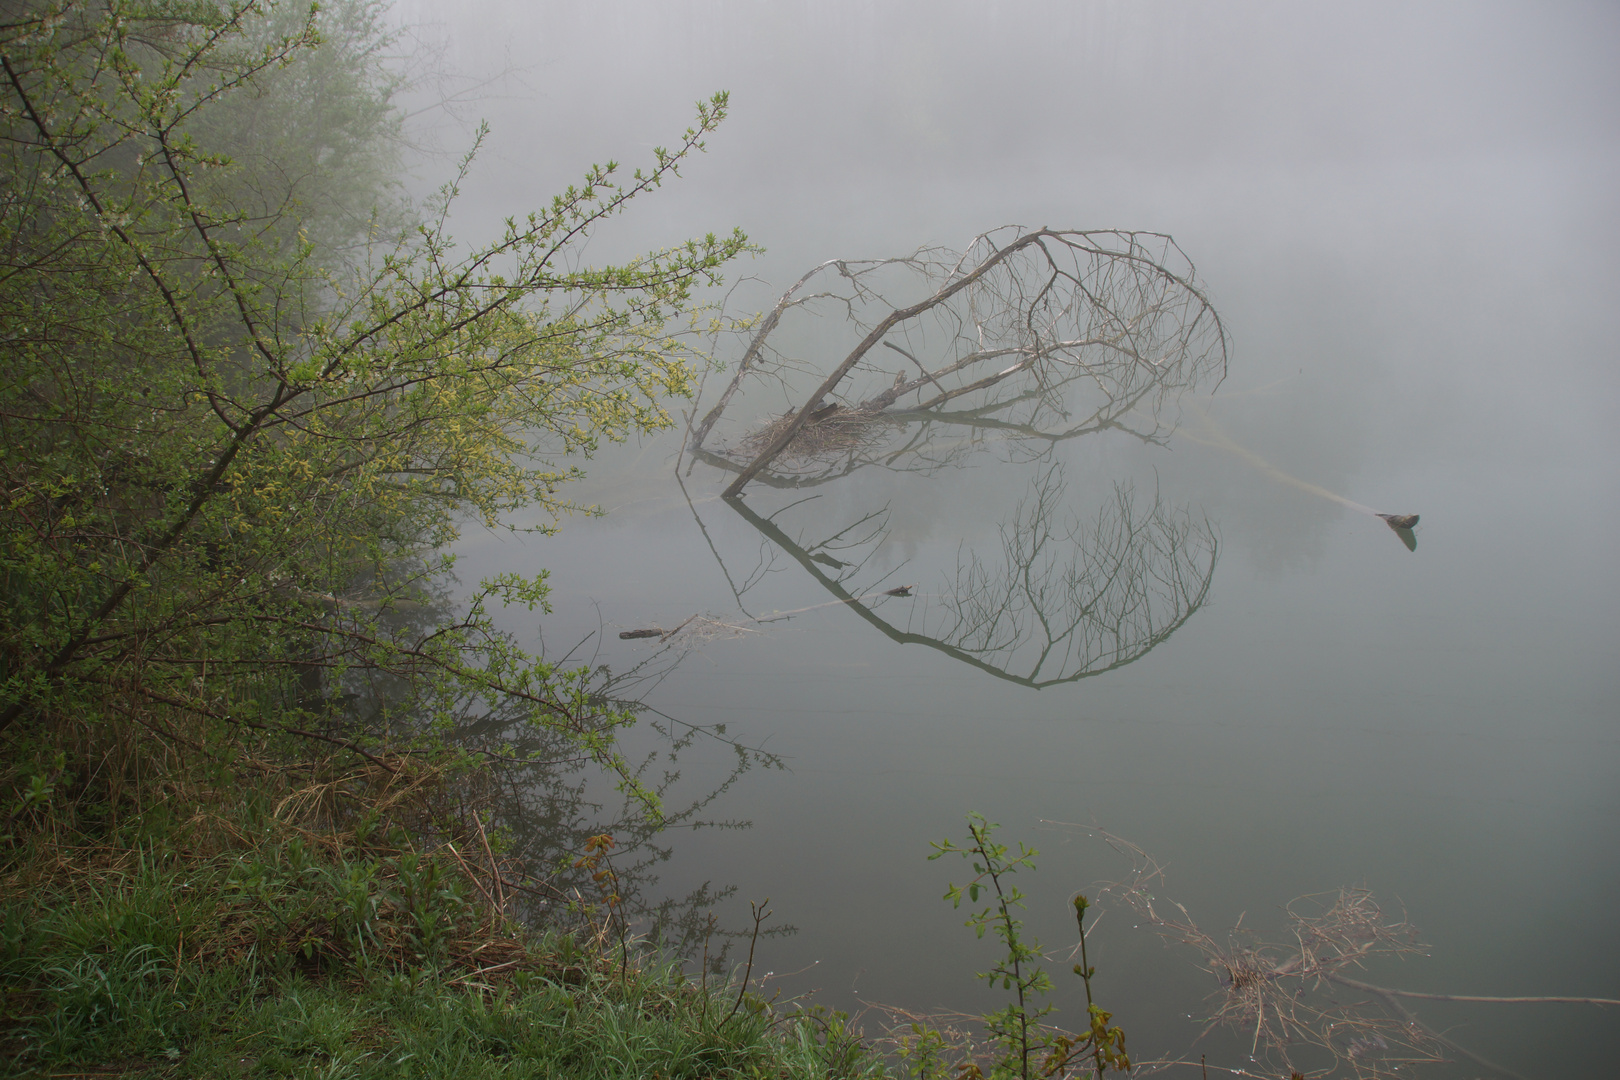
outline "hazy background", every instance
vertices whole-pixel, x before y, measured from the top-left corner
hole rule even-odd
[[[1267,324],[1241,326],[1240,347],[1275,338],[1312,377],[1362,380],[1370,367],[1394,381],[1377,408],[1408,446],[1480,426],[1550,421],[1613,403],[1618,385],[1608,312],[1619,249],[1620,7],[1610,4],[863,4],[402,2],[398,9],[467,81],[506,74],[455,108],[462,122],[486,118],[493,131],[455,219],[469,238],[541,203],[597,160],[645,165],[653,146],[675,144],[699,97],[730,90],[733,114],[683,180],[602,232],[590,252],[602,259],[741,225],[768,253],[745,268],[775,283],[826,257],[888,254],[924,243],[957,243],[994,224],[1148,228],[1172,232],[1210,277],[1223,311],[1249,298],[1236,290],[1265,279]],[[1408,305],[1423,334],[1372,334],[1370,354],[1327,356],[1317,334],[1298,335],[1299,304],[1281,289],[1326,287],[1344,292],[1343,323],[1364,322],[1371,307]],[[434,141],[450,151],[466,146],[465,125],[440,127]],[[1493,392],[1497,379],[1523,386],[1511,404]],[[1234,377],[1266,380],[1250,362]],[[1582,423],[1586,436],[1614,425]]]
[[[732,274],[756,276],[732,300],[755,311],[816,261],[954,245],[995,224],[1169,231],[1195,261],[1233,336],[1232,371],[1216,395],[1198,402],[1235,440],[1293,474],[1384,511],[1423,513],[1419,551],[1408,554],[1380,523],[1267,479],[1231,456],[1185,441],[1151,452],[1102,439],[1063,451],[1072,478],[1142,477],[1218,523],[1225,544],[1211,604],[1161,648],[1123,671],[1038,695],[878,638],[844,612],[818,614],[765,641],[722,642],[693,656],[658,690],[657,707],[784,752],[792,772],[748,777],[717,813],[754,820],[747,833],[696,834],[679,845],[668,883],[735,882],[801,928],[766,960],[827,1002],[984,1009],[969,974],[991,962],[937,896],[961,870],[922,861],[928,839],[958,834],[963,811],[978,808],[1047,849],[1033,921],[1049,944],[1066,943],[1061,904],[1070,891],[1117,870],[1098,847],[1041,819],[1101,823],[1172,863],[1172,889],[1209,928],[1269,917],[1291,896],[1358,882],[1404,904],[1435,956],[1380,978],[1441,993],[1620,995],[1620,663],[1617,298],[1620,293],[1620,7],[1611,4],[399,3],[398,14],[456,78],[424,86],[421,103],[469,87],[467,99],[418,117],[423,143],[459,152],[480,117],[492,131],[453,219],[469,240],[546,201],[596,160],[643,166],[689,124],[695,99],[728,89],[732,115],[683,177],[599,233],[586,254],[602,261],[737,225],[768,250]],[[614,511],[527,544],[479,533],[465,541],[468,572],[548,566],[557,586],[547,642],[625,628],[726,610],[732,599],[671,473],[678,437],[602,454],[580,495]],[[1482,1006],[1423,1015],[1527,1075],[1598,1075],[1620,1055],[1612,1011]],[[1210,978],[1121,923],[1100,931],[1093,959],[1140,1053],[1186,1050]],[[993,516],[994,479],[964,475],[921,490],[863,474],[836,495],[842,507],[891,500],[906,529],[888,558],[928,567]],[[692,494],[723,558],[751,559],[760,539],[711,498],[721,482],[699,469]],[[786,609],[827,599],[801,578],[779,573],[762,585],[761,604]],[[425,189],[449,167],[443,155],[418,168]]]

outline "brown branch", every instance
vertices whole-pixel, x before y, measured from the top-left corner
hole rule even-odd
[[[701,448],[703,442],[758,357],[768,336],[775,330],[795,293],[816,274],[838,260],[829,260],[816,266],[804,274],[796,283],[781,296],[772,310],[761,323],[748,348],[738,365],[736,373],[717,403],[704,418],[689,443],[693,449]]]

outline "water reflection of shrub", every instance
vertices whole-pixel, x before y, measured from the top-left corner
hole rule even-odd
[[[725,971],[732,944],[747,931],[718,923],[713,910],[735,895],[735,885],[706,882],[680,896],[660,893],[658,868],[674,855],[673,836],[683,830],[748,828],[748,822],[709,815],[719,799],[753,769],[782,769],[780,757],[729,738],[724,725],[696,725],[658,711],[645,700],[645,692],[676,668],[688,652],[676,641],[623,671],[592,664],[591,698],[602,715],[632,716],[651,744],[626,770],[637,787],[606,788],[592,758],[580,752],[575,737],[530,723],[521,708],[510,705],[462,720],[455,729],[454,742],[486,761],[454,795],[456,815],[476,814],[500,841],[503,873],[512,888],[511,911],[531,924],[610,938],[636,937],[655,950],[694,961],[705,956],[712,974]],[[726,774],[694,795],[680,795],[682,753],[698,744],[727,746],[732,757]],[[766,937],[792,934],[793,926],[781,925],[761,930]],[[653,795],[659,811],[651,813],[644,793]]]

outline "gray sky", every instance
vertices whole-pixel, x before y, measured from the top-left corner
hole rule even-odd
[[[1237,442],[1298,477],[1381,509],[1424,514],[1422,546],[1412,558],[1383,527],[1186,440],[1134,459],[1103,437],[1068,450],[1075,487],[1095,494],[1123,474],[1218,521],[1226,549],[1214,603],[1147,661],[1067,696],[998,698],[1001,688],[827,621],[827,633],[751,653],[745,669],[692,665],[669,708],[767,734],[798,771],[739,810],[758,830],[720,836],[694,879],[745,873],[744,895],[772,895],[806,933],[771,948],[780,970],[826,958],[822,985],[843,988],[869,955],[907,954],[917,973],[969,967],[930,927],[939,880],[877,842],[849,850],[874,819],[921,837],[946,833],[956,798],[996,799],[1007,822],[1092,813],[1170,860],[1232,910],[1363,876],[1407,903],[1453,966],[1431,989],[1508,993],[1598,985],[1614,971],[1613,888],[1615,538],[1620,517],[1620,212],[1620,4],[564,2],[410,2],[400,9],[447,43],[447,60],[468,73],[514,68],[508,91],[475,104],[494,132],[455,221],[466,239],[539,204],[601,159],[643,165],[689,123],[694,98],[729,89],[733,114],[684,178],[597,236],[587,255],[603,260],[739,224],[769,253],[739,268],[783,286],[822,258],[898,255],[927,242],[956,245],[999,223],[1170,231],[1193,260],[1233,335],[1231,376],[1206,406]],[[561,567],[552,626],[644,625],[729,603],[727,587],[674,495],[648,484],[617,496],[607,519],[569,526],[514,564]],[[912,499],[906,536],[954,548],[988,471]],[[1503,883],[1551,892],[1506,946],[1495,910],[1473,902]],[[907,875],[916,895],[877,911],[873,882]],[[1567,1050],[1598,1042],[1597,1021],[1545,1042]],[[935,991],[886,988],[875,969],[861,989],[897,1002]],[[826,599],[811,591],[761,602],[784,611]],[[1077,761],[1105,762],[1122,775],[1078,780]],[[759,537],[730,534],[745,573]],[[722,551],[734,521],[717,509],[709,521]],[[490,541],[467,565],[512,556]],[[886,482],[868,470],[849,500]],[[761,288],[739,306],[757,310],[775,297]],[[669,443],[635,464],[649,474]]]

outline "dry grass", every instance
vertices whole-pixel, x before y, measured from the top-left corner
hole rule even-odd
[[[104,728],[48,762],[16,740],[8,747],[10,816],[0,846],[0,1071],[6,1075],[235,1076],[341,1075],[380,1080],[406,1075],[497,1075],[518,1078],[657,1075],[679,1080],[726,1076],[825,1077],[834,1058],[856,1064],[842,1075],[873,1075],[880,1067],[858,1044],[745,997],[729,984],[699,988],[666,962],[627,946],[610,837],[593,837],[567,876],[530,875],[489,836],[478,808],[489,804],[494,771],[451,756],[310,754],[311,745],[238,744],[227,768],[222,744],[184,759],[132,732]],[[556,931],[522,928],[511,915],[526,896],[572,917]],[[21,797],[38,775],[40,799]]]

